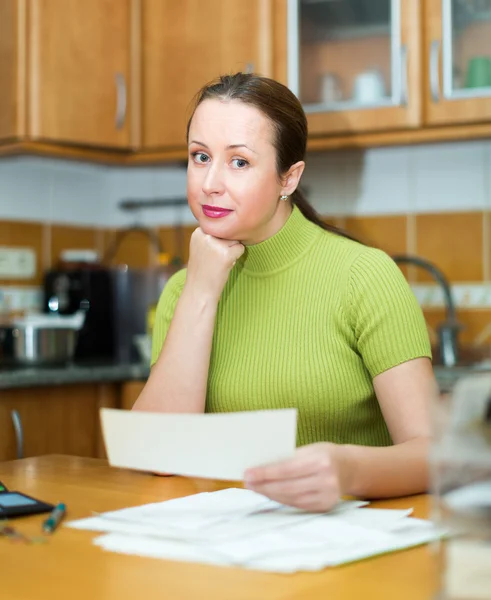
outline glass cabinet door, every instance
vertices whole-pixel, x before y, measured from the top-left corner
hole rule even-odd
[[[430,124],[475,123],[487,123],[491,118],[491,0],[425,0],[425,18],[427,35],[426,46],[428,81],[426,96],[426,120]]]
[[[374,109],[405,105],[407,101],[407,47],[401,39],[401,0],[288,0],[288,84],[301,101],[307,113]]]
[[[487,96],[491,96],[491,0],[443,0],[443,93],[445,98],[467,98]],[[435,43],[433,52],[437,51]]]

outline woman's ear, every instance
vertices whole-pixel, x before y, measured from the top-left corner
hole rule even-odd
[[[284,176],[282,182],[283,180],[283,185],[281,191],[281,195],[285,195],[289,196],[296,190],[298,186],[305,167],[305,161],[299,161],[292,165]]]

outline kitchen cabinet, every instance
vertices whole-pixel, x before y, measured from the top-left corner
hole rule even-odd
[[[0,13],[0,141],[13,139],[24,136],[25,131],[25,26],[25,1],[19,0],[1,0]]]
[[[105,453],[99,424],[99,409],[103,407],[115,408],[119,406],[119,385],[111,384],[76,384],[66,385],[2,390],[0,398],[0,461],[18,458],[18,451],[21,450],[24,457],[52,454],[67,454],[91,457],[104,457]]]
[[[122,384],[121,388],[120,407],[126,410],[131,410],[138,397],[142,391],[145,385],[146,381],[129,381]]]
[[[427,86],[425,98],[426,118],[428,124],[436,125],[485,122],[491,120],[491,3],[487,0],[427,0],[425,4],[425,67],[427,71]]]
[[[418,127],[421,123],[421,80],[420,57],[422,32],[420,3],[412,0],[341,0],[333,1],[285,0],[287,13],[285,33],[287,42],[278,38],[278,53],[286,47],[287,61],[283,73],[277,73],[278,79],[284,79],[301,100],[308,117],[310,135],[315,136],[390,130]]]
[[[257,0],[239,2],[185,0],[0,0],[0,155],[25,152],[124,164],[146,164],[187,159],[185,131],[194,95],[204,83],[220,74],[250,69],[287,83],[300,99],[309,119],[309,150],[431,142],[491,136],[491,2],[487,0]]]
[[[128,148],[137,142],[132,136],[133,92],[139,85],[133,81],[132,55],[135,31],[131,21],[137,19],[138,0],[29,0],[27,17],[28,57],[28,138],[99,147]]]
[[[271,77],[273,43],[271,22],[272,16],[272,0],[249,0],[245,2],[225,2],[218,0],[203,2],[199,0],[142,0],[142,77],[143,85],[142,98],[143,108],[142,135],[143,149],[177,148],[186,146],[185,132],[193,97],[202,85],[221,74],[236,72],[242,70],[253,70]]]
[[[121,149],[129,149],[139,145],[139,77],[138,50],[140,41],[139,22],[139,0],[0,0],[0,140],[7,144],[17,141],[28,143],[37,142],[41,148],[48,144],[63,144],[63,146]]]

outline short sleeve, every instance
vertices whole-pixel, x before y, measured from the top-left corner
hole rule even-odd
[[[152,341],[151,366],[156,362],[160,354],[172,320],[177,302],[181,294],[186,278],[186,269],[182,269],[173,275],[169,280],[164,287],[157,306]]]
[[[420,306],[404,276],[396,264],[386,253],[374,248],[367,248],[356,258],[351,267],[348,288],[348,312],[356,340],[358,350],[372,378],[386,370],[410,360],[421,357],[431,358],[431,347],[425,320]]]

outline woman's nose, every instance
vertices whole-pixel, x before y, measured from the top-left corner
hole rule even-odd
[[[214,164],[207,170],[206,175],[204,179],[202,187],[203,191],[206,195],[219,194],[223,193],[224,189],[223,178],[222,174],[218,165]]]

